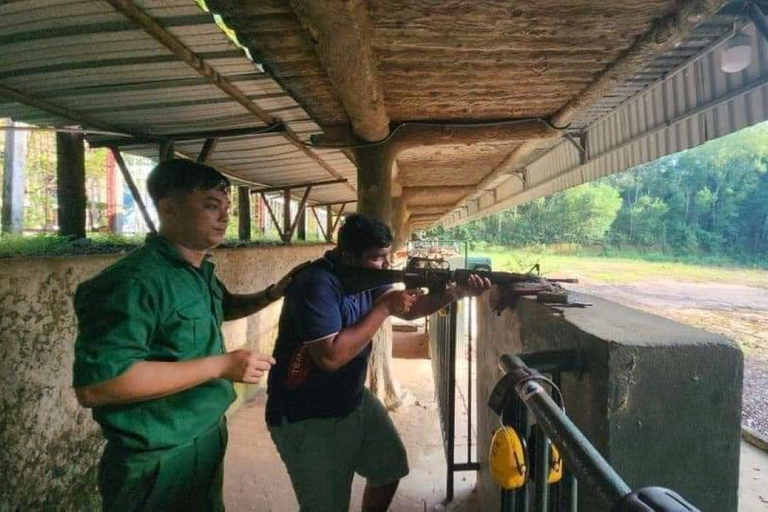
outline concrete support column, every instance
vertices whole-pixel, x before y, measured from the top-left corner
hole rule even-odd
[[[240,240],[245,241],[249,241],[251,238],[251,229],[250,192],[248,187],[240,186],[238,188],[238,235]]]
[[[64,236],[72,236],[76,238],[85,238],[86,215],[85,166],[85,156],[84,135],[80,133],[64,133],[60,132],[56,134],[57,142],[57,188],[59,235]]]
[[[14,122],[5,128],[5,149],[3,183],[2,232],[19,234],[23,232],[23,222],[25,187],[25,180],[24,169],[26,157],[26,145],[28,137],[28,131],[14,129]]]
[[[480,510],[499,509],[499,489],[490,476],[488,454],[492,433],[499,425],[499,418],[485,405],[501,374],[497,361],[502,354],[571,349],[578,350],[582,356],[583,371],[563,373],[561,387],[568,416],[633,490],[649,486],[662,486],[676,491],[700,510],[736,511],[738,496],[743,356],[737,345],[726,338],[591,296],[581,296],[591,307],[582,309],[550,307],[528,299],[519,300],[516,306],[497,315],[485,294],[477,303],[477,332],[478,454],[480,466],[477,488]],[[597,491],[579,483],[579,510],[604,510]]]

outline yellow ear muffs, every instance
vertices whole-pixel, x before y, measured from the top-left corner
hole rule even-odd
[[[563,471],[563,463],[561,455],[554,444],[550,443],[549,458],[549,472],[547,481],[550,485],[558,482],[562,479]]]
[[[495,482],[504,489],[509,490],[520,488],[526,483],[528,468],[525,446],[523,441],[514,429],[509,426],[504,426],[496,430],[492,439],[489,458],[491,474]]]

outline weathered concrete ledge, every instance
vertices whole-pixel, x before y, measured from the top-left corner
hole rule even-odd
[[[741,350],[726,338],[590,296],[587,300],[595,305],[584,309],[554,309],[526,299],[497,317],[486,300],[478,301],[478,403],[484,404],[501,375],[496,362],[503,353],[566,349],[580,349],[587,367],[580,375],[564,374],[562,384],[567,413],[632,488],[661,485],[677,491],[702,510],[736,511],[737,501],[743,360]],[[482,510],[498,509],[498,491],[487,469],[487,450],[494,429],[498,427],[498,417],[481,404],[478,416],[478,451],[481,464],[478,487]],[[580,510],[592,510],[597,502],[587,488],[579,487]]]
[[[95,255],[91,256],[2,259],[0,267],[0,448],[0,510],[98,510],[101,506],[96,492],[95,467],[104,443],[88,411],[78,406],[71,388],[71,373],[76,325],[72,303],[76,286],[116,260],[120,255]],[[329,245],[297,245],[223,249],[213,252],[221,278],[231,292],[241,293],[257,291],[272,283],[297,264],[320,256]],[[224,324],[225,343],[229,349],[246,347],[270,353],[274,342],[280,308],[276,303],[253,317]],[[257,392],[258,386],[237,386],[239,398],[234,408],[248,395]]]

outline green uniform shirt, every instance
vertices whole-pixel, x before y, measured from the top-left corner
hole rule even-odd
[[[225,353],[220,326],[223,321],[223,286],[214,274],[214,265],[206,259],[198,270],[183,259],[174,247],[158,235],[148,235],[145,244],[89,280],[79,285],[75,297],[75,309],[78,320],[78,334],[75,346],[73,385],[78,387],[96,384],[119,376],[138,361],[184,361]],[[93,417],[101,426],[105,436],[113,447],[131,450],[152,450],[172,447],[188,442],[216,425],[235,397],[232,383],[224,379],[214,379],[191,389],[161,398],[132,404],[94,408]]]

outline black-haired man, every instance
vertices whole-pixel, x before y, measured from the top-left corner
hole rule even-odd
[[[489,287],[491,283],[474,275],[466,287],[454,287],[442,294],[422,295],[415,290],[396,290],[386,287],[354,294],[345,294],[333,270],[340,264],[382,269],[388,268],[393,237],[389,227],[378,221],[356,213],[347,218],[339,231],[337,247],[322,259],[297,275],[286,293],[274,355],[277,362],[269,376],[266,418],[269,430],[288,471],[302,511],[348,511],[351,485],[354,472],[367,479],[363,502],[363,511],[387,511],[399,482],[409,471],[405,450],[392,422],[383,406],[364,386],[372,337],[389,315],[405,318],[417,318],[434,312],[462,296],[477,295]]]
[[[264,291],[250,295],[231,295],[216,277],[213,264],[207,260],[206,252],[223,241],[228,221],[228,180],[212,167],[179,159],[160,163],[150,173],[147,184],[161,221],[158,235],[149,234],[144,245],[79,286],[74,300],[78,321],[73,383],[79,403],[92,410],[108,442],[99,469],[99,487],[105,510],[221,510],[222,461],[226,444],[226,428],[223,415],[235,397],[232,381],[254,383],[270,368],[273,358],[243,350],[225,353],[221,332],[221,322],[253,314],[281,296],[290,277]]]

